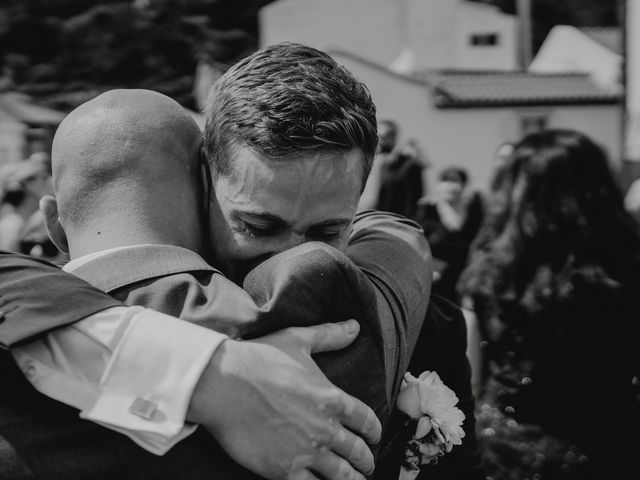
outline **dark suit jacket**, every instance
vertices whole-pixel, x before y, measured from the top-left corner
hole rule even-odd
[[[427,314],[414,352],[411,358],[408,370],[416,377],[426,370],[436,371],[444,383],[455,392],[459,400],[457,407],[461,409],[465,415],[463,426],[465,433],[462,445],[454,447],[452,451],[441,458],[437,465],[424,465],[417,479],[458,480],[484,480],[485,476],[483,471],[475,433],[475,399],[471,390],[471,368],[466,354],[467,336],[466,323],[461,308],[442,297],[432,294]],[[402,426],[406,417],[396,408],[389,422],[389,430],[397,436],[390,439],[383,449],[374,478],[378,480],[385,480],[397,476],[398,466],[403,457],[406,440]]]
[[[362,332],[357,341],[337,359],[328,354],[318,359],[330,380],[371,404],[384,421],[394,400],[398,384],[397,372],[404,372],[412,344],[407,335],[420,329],[428,297],[427,267],[422,264],[426,250],[409,252],[408,256],[401,258],[406,276],[412,282],[421,277],[421,283],[409,285],[400,296],[392,294],[396,284],[377,271],[378,278],[370,282],[338,252],[326,246],[305,245],[267,262],[248,277],[246,286],[260,304],[255,321],[226,324],[222,320],[213,326],[220,330],[233,327],[232,334],[255,335],[293,323],[301,325],[355,317],[362,320]],[[0,451],[4,460],[4,472],[21,472],[26,479],[30,471],[44,478],[86,478],[90,471],[93,478],[210,478],[215,471],[215,478],[250,478],[250,474],[228,459],[202,429],[163,457],[155,457],[136,447],[124,437],[78,419],[73,410],[42,398],[29,391],[30,386],[14,369],[8,368],[7,377],[15,387],[7,398],[3,398],[0,416]],[[128,272],[116,257],[111,256],[79,270],[78,274],[86,277],[92,269],[95,280],[117,297],[132,303],[141,303],[172,314],[207,323],[204,312],[213,305],[220,294],[217,285],[224,280],[211,266],[189,264],[185,272],[184,261],[169,265],[171,256],[154,255],[151,262],[136,263],[136,269],[119,280],[108,273]],[[63,324],[73,317],[80,319],[74,304],[84,302],[84,295],[68,296],[73,281],[89,290],[81,281],[47,268],[44,264],[13,256],[0,256],[0,292],[10,292],[6,326],[20,324],[22,315],[14,310],[16,304],[31,305],[37,298],[66,296],[67,313],[30,309],[24,311],[48,326]],[[16,263],[34,273],[45,269],[51,277],[44,283],[38,275],[32,276],[33,289],[15,292],[11,282],[22,275],[14,268]],[[393,228],[386,232],[383,227],[374,234],[382,246],[393,241]],[[300,308],[301,302],[290,299],[309,301],[315,293],[316,297],[334,301],[316,302],[313,308]],[[11,336],[12,329],[0,326],[0,336],[15,341],[29,337]],[[402,241],[415,241],[420,230],[409,224],[411,230]],[[359,239],[354,235],[355,257],[367,236],[366,230]],[[242,315],[257,307],[242,300]],[[368,220],[374,224],[382,218],[372,213]],[[287,320],[287,305],[293,306],[293,315]],[[65,282],[51,281],[54,276],[66,278]],[[114,304],[106,301],[95,311]],[[34,437],[45,439],[46,445],[34,441]],[[315,309],[322,303],[324,309]]]

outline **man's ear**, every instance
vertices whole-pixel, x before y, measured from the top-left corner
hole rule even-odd
[[[59,218],[57,202],[53,196],[46,195],[41,198],[39,204],[39,208],[43,216],[47,233],[50,239],[59,250],[65,253],[69,252],[67,237]]]

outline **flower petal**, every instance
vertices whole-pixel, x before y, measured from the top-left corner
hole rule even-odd
[[[396,402],[397,408],[408,415],[412,418],[417,419],[423,416],[420,406],[420,397],[418,389],[419,388],[417,383],[408,383],[406,387],[401,389],[398,395]]]
[[[426,436],[432,429],[432,424],[430,418],[426,416],[419,419],[418,424],[415,435],[415,439],[420,439]]]
[[[442,432],[438,423],[437,420],[433,419],[431,421],[433,428],[434,433],[435,433],[437,438],[443,443],[445,443],[446,439]]]

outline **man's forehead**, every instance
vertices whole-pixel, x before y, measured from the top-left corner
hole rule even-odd
[[[332,221],[350,220],[359,197],[361,182],[361,172],[357,156],[353,155],[335,160],[322,155],[312,154],[303,155],[301,159],[280,159],[276,160],[260,158],[250,151],[238,152],[245,158],[238,158],[238,167],[234,175],[220,178],[216,182],[216,195],[221,203],[235,216],[241,215],[259,217],[266,221],[280,221],[288,225],[298,225],[302,222],[306,225]]]
[[[305,151],[279,158],[272,158],[262,155],[247,147],[238,147],[229,150],[230,175],[222,175],[228,183],[260,183],[269,189],[277,188],[282,189],[286,186],[293,190],[305,187],[304,182],[312,183],[306,188],[323,189],[329,184],[339,184],[343,186],[345,180],[353,184],[353,188],[359,192],[362,186],[363,170],[365,166],[364,156],[359,150],[343,151]]]
[[[278,210],[272,211],[262,208],[240,207],[232,209],[232,214],[242,220],[247,221],[253,221],[288,227],[295,227],[297,218],[289,219],[282,216]],[[340,226],[350,223],[353,219],[353,215],[336,211],[327,210],[325,215],[315,219],[311,218],[308,226],[320,227]]]
[[[232,170],[241,170],[245,168],[255,168],[258,163],[271,170],[281,173],[313,172],[329,165],[338,173],[341,169],[346,172],[358,171],[362,172],[366,163],[364,155],[359,149],[343,150],[328,149],[324,150],[302,150],[276,158],[265,155],[245,145],[231,145],[227,150],[228,162]]]

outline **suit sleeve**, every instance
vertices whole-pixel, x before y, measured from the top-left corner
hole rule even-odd
[[[358,320],[361,326],[360,333],[354,342],[346,348],[338,351],[321,353],[314,356],[315,361],[331,382],[351,395],[361,400],[371,407],[383,422],[389,416],[389,397],[394,380],[386,378],[385,361],[385,334],[394,329],[393,319],[379,314],[377,307],[377,292],[366,276],[339,251],[323,243],[308,242],[270,258],[251,271],[244,280],[244,287],[260,307],[261,333],[291,326],[308,326],[328,322],[337,322],[353,318]]]
[[[45,261],[26,256],[4,252],[0,252],[0,347],[6,349],[29,341],[43,335],[53,329],[74,323],[82,319],[111,307],[124,305],[121,302],[96,289],[84,281],[64,272],[54,265]]]
[[[432,259],[430,250],[422,230],[416,223],[401,216],[389,213],[376,211],[367,211],[357,214],[349,244],[346,254],[353,263],[362,270],[378,291],[378,307],[381,316],[391,318],[394,323],[393,328],[386,334],[388,352],[396,352],[396,362],[387,362],[388,366],[393,365],[396,370],[387,372],[389,377],[395,378],[392,397],[396,396],[422,327],[429,302],[432,274]]]
[[[244,286],[259,306],[263,315],[259,322],[263,328],[268,325],[268,330],[295,325],[307,325],[355,318],[361,322],[361,333],[354,343],[343,351],[317,356],[318,363],[331,381],[371,406],[382,419],[388,415],[388,405],[393,405],[415,338],[420,330],[428,303],[430,287],[430,253],[422,232],[416,224],[400,216],[378,212],[365,212],[357,216],[346,255],[325,244],[311,242],[281,253],[264,262],[246,276]],[[379,381],[383,376],[387,382]]]
[[[197,382],[217,347],[226,336],[154,311],[137,307],[127,307],[74,276],[50,264],[28,257],[10,254],[0,254],[0,298],[5,320],[0,327],[0,336],[4,347],[10,347],[15,363],[5,354],[0,365],[3,375],[16,375],[18,369],[24,373],[33,387],[42,394],[80,410],[80,417],[126,435],[143,448],[157,455],[163,455],[177,443],[193,432],[195,427],[185,424],[186,411]],[[153,398],[153,415],[141,416],[134,407],[147,398]]]

